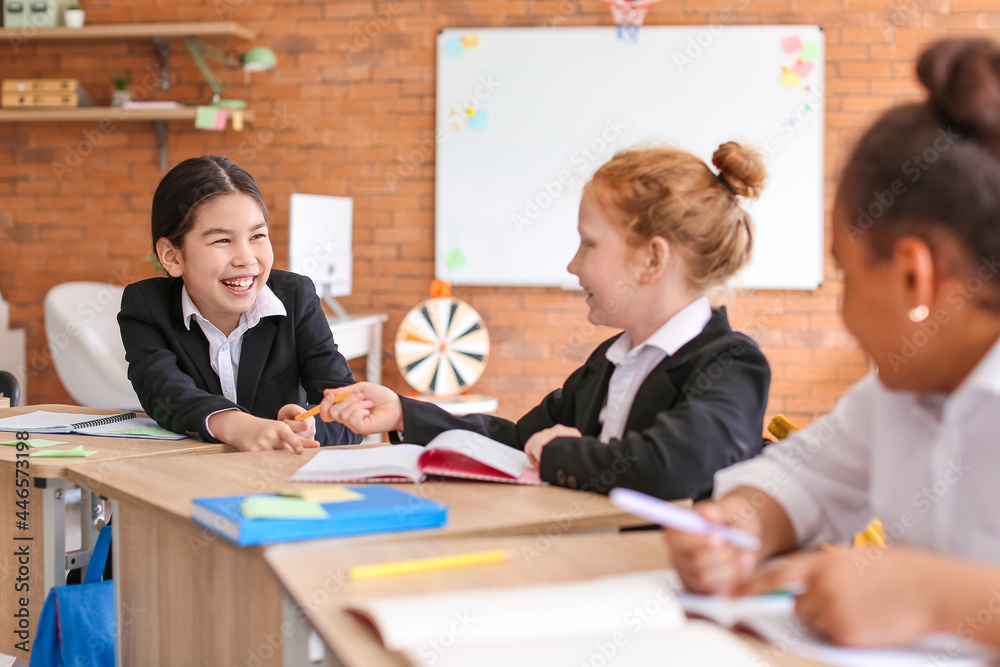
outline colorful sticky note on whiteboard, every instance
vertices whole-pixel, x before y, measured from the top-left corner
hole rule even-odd
[[[467,125],[470,130],[486,130],[489,122],[489,111],[479,110],[468,119]]]
[[[787,37],[781,40],[781,44],[783,49],[786,54],[796,52],[802,49],[802,42],[798,35],[792,35],[794,36]]]
[[[805,43],[799,56],[801,60],[808,61],[817,60],[819,57],[819,51],[817,41],[811,41]]]
[[[461,57],[464,52],[462,41],[462,38],[458,37],[448,37],[445,41],[445,56],[450,57]]]
[[[468,49],[473,48],[479,45],[480,40],[480,36],[464,36],[460,38],[463,49]]]
[[[805,79],[813,69],[813,62],[801,62],[791,67],[792,71],[798,75],[803,79]]]
[[[467,259],[461,249],[456,247],[447,252],[444,257],[446,265],[449,270],[454,270],[459,268],[467,263]]]
[[[782,67],[781,84],[784,87],[796,87],[802,84],[802,78],[796,73],[790,69]]]

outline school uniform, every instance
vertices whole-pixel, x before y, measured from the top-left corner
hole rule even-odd
[[[618,343],[627,332],[603,342],[567,381],[517,422],[486,415],[454,416],[431,404],[401,396],[405,432],[390,437],[422,445],[446,429],[470,429],[521,450],[532,434],[558,424],[577,428],[584,437],[557,437],[543,448],[540,463],[540,478],[555,485],[607,494],[614,486],[634,489],[666,499],[709,497],[715,471],[758,454],[762,444],[762,426],[770,378],[769,364],[752,339],[731,330],[724,308],[712,311],[706,302],[692,309],[687,332],[673,331],[659,351],[643,344],[632,350],[630,342]],[[651,369],[640,368],[647,352],[660,357]],[[704,308],[704,320],[691,332],[690,321],[697,321],[698,308]],[[629,369],[626,357],[634,353],[637,368]],[[608,390],[617,368],[618,374],[613,392]]]
[[[719,497],[743,485],[762,489],[782,505],[793,524],[799,546],[807,548],[823,542],[846,543],[874,517],[881,520],[891,543],[898,543],[972,560],[1000,564],[1000,489],[995,478],[1000,467],[1000,452],[996,435],[1000,430],[1000,340],[952,394],[924,394],[886,389],[874,371],[851,387],[837,403],[832,412],[781,442],[768,446],[761,457],[717,473],[715,494]]]
[[[163,427],[208,442],[218,441],[208,429],[207,418],[220,411],[236,409],[261,417],[275,419],[280,408],[287,404],[313,405],[321,402],[323,389],[351,385],[355,380],[343,356],[338,351],[312,281],[302,275],[273,269],[265,286],[251,310],[241,316],[242,336],[234,335],[227,341],[191,304],[181,278],[150,278],[125,287],[118,319],[128,362],[128,376],[145,411]],[[316,439],[323,445],[358,443],[362,438],[342,425],[316,419]]]

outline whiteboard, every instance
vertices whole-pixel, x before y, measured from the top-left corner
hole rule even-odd
[[[688,150],[708,162],[718,145],[729,140],[752,143],[764,153],[771,180],[761,199],[747,205],[755,220],[757,233],[753,260],[732,284],[750,288],[814,289],[823,279],[824,93],[824,39],[819,26],[711,26],[642,27],[638,43],[618,40],[614,28],[504,28],[445,30],[438,34],[436,136],[436,276],[458,285],[577,286],[576,279],[565,270],[578,245],[577,214],[583,185],[616,151],[638,144],[668,144]]]

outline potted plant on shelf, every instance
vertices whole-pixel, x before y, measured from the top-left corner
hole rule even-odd
[[[113,92],[112,107],[124,107],[127,103],[131,101],[131,93],[127,89],[130,82],[130,77],[127,75],[112,80],[115,88]]]
[[[78,4],[72,4],[64,11],[64,22],[67,28],[82,28],[85,21],[85,12],[79,8]]]

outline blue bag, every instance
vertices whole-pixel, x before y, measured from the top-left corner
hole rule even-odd
[[[102,581],[111,541],[111,525],[106,525],[100,532],[82,583],[55,587],[48,594],[41,613],[29,667],[114,667],[115,655],[114,581]]]

